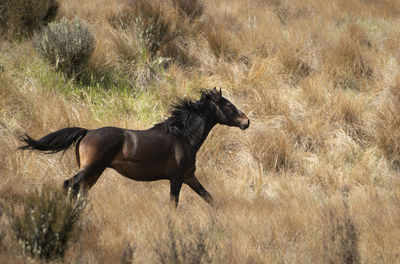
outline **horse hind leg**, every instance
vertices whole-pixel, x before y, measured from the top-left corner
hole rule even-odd
[[[80,169],[77,174],[76,174],[71,178],[64,181],[63,187],[65,192],[68,192],[70,188],[71,190],[73,195],[75,196],[79,193],[80,189],[80,185],[79,183],[84,179],[87,172],[85,169]],[[80,157],[79,148],[82,138],[80,139],[79,139],[75,146],[75,150],[76,160],[79,168],[80,167],[81,167]]]
[[[97,181],[103,172],[107,167],[103,164],[108,164],[107,155],[106,158],[99,156],[98,146],[90,142],[82,145],[82,137],[76,144],[75,150],[76,158],[77,163],[80,169],[76,175],[69,179],[64,182],[64,190],[68,191],[70,188],[75,197],[80,191],[86,193]]]
[[[64,190],[66,193],[71,189],[73,196],[76,196],[79,192],[80,188],[79,183],[80,181],[83,177],[84,171],[82,170],[72,177],[72,178],[65,180],[63,186]]]
[[[71,178],[65,181],[64,182],[64,190],[67,191],[71,188],[71,189],[73,196],[77,196],[80,191],[84,193],[86,193],[97,181],[105,169],[104,167],[90,166],[92,167],[83,168],[75,175]]]

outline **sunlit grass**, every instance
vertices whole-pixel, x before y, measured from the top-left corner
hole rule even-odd
[[[95,1],[61,0],[59,16],[73,20],[75,16],[87,22],[96,39],[96,47],[84,74],[78,78],[64,75],[49,65],[35,53],[30,38],[17,42],[0,42],[0,107],[0,203],[20,203],[32,189],[45,183],[59,185],[76,172],[77,168],[73,151],[67,151],[64,157],[16,151],[19,136],[26,131],[35,138],[66,126],[79,126],[91,129],[103,126],[117,126],[132,129],[146,129],[168,117],[170,106],[180,97],[198,98],[198,91],[204,88],[222,87],[223,94],[248,115],[251,121],[250,128],[246,131],[219,125],[214,128],[197,155],[197,177],[215,199],[217,207],[211,208],[187,186],[183,186],[178,209],[174,210],[168,205],[169,185],[167,181],[145,183],[130,181],[109,168],[90,191],[91,208],[85,216],[86,229],[66,253],[66,262],[114,263],[123,261],[137,263],[156,263],[171,260],[187,263],[193,248],[202,247],[195,259],[215,263],[395,263],[399,262],[400,214],[398,205],[400,198],[399,161],[400,154],[399,87],[400,54],[398,47],[399,23],[396,15],[400,10],[399,2],[393,0],[381,1],[336,0],[331,2],[311,0],[291,1],[202,1],[202,14],[194,18],[189,18],[169,0],[154,3],[158,9],[148,11],[147,16],[162,14],[171,40],[163,39],[153,54],[147,50],[139,51],[131,1],[108,0]],[[0,212],[0,261],[13,262],[21,260],[21,254],[13,250],[14,240],[4,234],[9,229],[8,221]],[[114,21],[126,21],[118,27]]]

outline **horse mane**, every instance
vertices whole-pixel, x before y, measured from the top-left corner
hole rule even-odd
[[[162,122],[154,126],[163,128],[167,132],[173,134],[177,136],[190,137],[193,130],[197,128],[199,124],[199,116],[202,120],[207,115],[210,110],[210,105],[206,103],[206,98],[211,95],[212,91],[208,90],[201,90],[200,92],[201,96],[199,100],[195,101],[185,98],[178,99],[177,103],[172,105],[170,112],[171,116]]]

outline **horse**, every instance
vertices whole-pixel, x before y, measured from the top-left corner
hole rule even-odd
[[[195,175],[196,165],[196,155],[212,128],[217,124],[238,127],[243,130],[247,129],[250,124],[249,118],[222,95],[222,91],[215,88],[200,91],[200,100],[179,99],[177,103],[173,105],[168,118],[146,130],[132,130],[115,127],[104,127],[92,130],[79,127],[69,127],[61,129],[36,140],[25,134],[20,140],[27,144],[18,147],[22,150],[34,150],[49,154],[65,151],[71,146],[75,145],[75,153],[79,170],[72,178],[65,180],[63,186],[65,190],[71,189],[76,196],[80,191],[86,192],[95,184],[106,168],[112,168],[125,177],[139,181],[170,180],[170,200],[178,206],[179,196],[182,184],[186,184],[209,204],[213,205],[213,198],[197,179]]]

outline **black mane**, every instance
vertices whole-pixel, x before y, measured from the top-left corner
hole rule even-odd
[[[204,116],[205,118],[211,110],[210,104],[206,102],[208,101],[205,99],[211,95],[212,91],[206,90],[202,90],[200,99],[198,101],[194,101],[186,98],[177,100],[179,101],[176,104],[172,105],[170,112],[171,116],[164,121],[154,126],[157,127],[161,127],[169,133],[179,136],[190,138],[192,131],[198,128],[200,120],[204,120]]]

